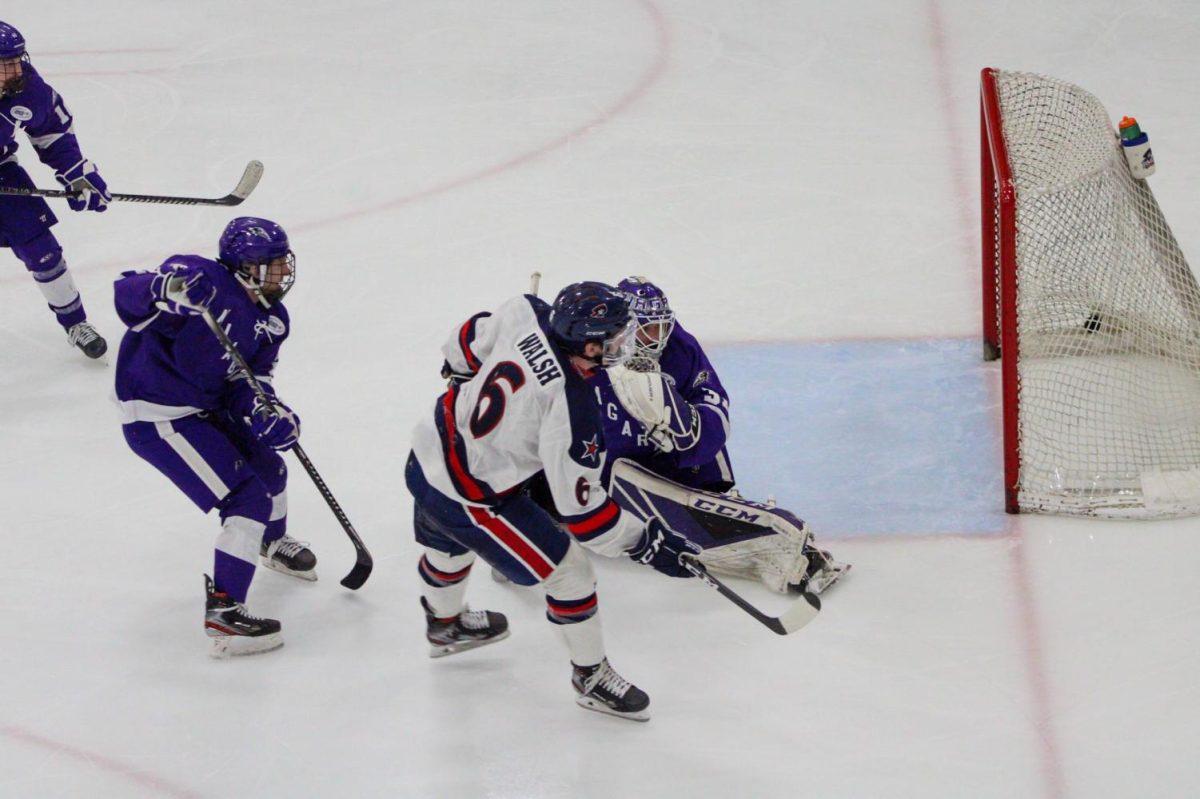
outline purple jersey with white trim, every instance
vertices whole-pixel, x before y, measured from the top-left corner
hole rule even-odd
[[[32,66],[27,63],[22,65],[26,81],[24,89],[16,95],[0,97],[0,163],[15,161],[18,147],[16,136],[18,130],[24,129],[39,159],[57,172],[63,172],[84,160],[74,132],[73,119],[62,98],[46,83]]]
[[[645,427],[622,407],[606,374],[597,379],[595,391],[600,404],[609,456],[607,467],[620,458],[627,458],[641,464],[667,478],[692,487],[731,486],[735,483],[726,447],[729,430],[729,398],[711,363],[697,340],[677,323],[660,358],[661,373],[672,381],[682,397],[695,408],[700,418],[700,437],[696,445],[682,452],[660,453],[647,438]]]
[[[150,286],[158,270],[124,272],[113,286],[117,314],[129,328],[122,340],[116,366],[116,394],[124,422],[171,420],[204,410],[227,409],[236,416],[248,416],[255,395],[202,317],[169,313],[158,308]],[[281,302],[268,309],[252,299],[234,276],[218,262],[196,255],[175,255],[162,265],[179,264],[204,270],[217,290],[208,310],[230,337],[263,387],[272,394],[271,382],[280,347],[290,330],[289,317]]]

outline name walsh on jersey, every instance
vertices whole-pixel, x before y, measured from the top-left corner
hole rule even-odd
[[[563,377],[558,367],[557,359],[551,354],[540,336],[535,332],[518,342],[517,348],[521,353],[540,385],[544,386],[557,378]]]

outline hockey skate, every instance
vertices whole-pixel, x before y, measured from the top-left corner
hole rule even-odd
[[[600,664],[584,667],[573,664],[572,684],[577,694],[576,703],[586,709],[636,721],[648,721],[650,717],[648,709],[650,701],[647,694],[623,678],[613,669],[606,658]]]
[[[235,601],[223,592],[217,592],[211,578],[205,574],[206,600],[205,631],[212,641],[211,656],[215,658],[252,654],[274,650],[282,646],[281,624],[278,620],[259,618],[249,614],[243,604]]]
[[[495,643],[510,636],[506,617],[501,613],[489,611],[473,611],[466,608],[456,616],[448,619],[438,619],[423,596],[420,602],[425,611],[427,626],[427,640],[431,643],[430,658],[438,658]]]
[[[268,543],[264,541],[260,547],[261,564],[272,570],[308,581],[314,581],[318,579],[315,569],[317,561],[307,542],[300,542],[285,534],[280,538]]]
[[[799,582],[788,584],[788,590],[793,593],[805,593],[820,594],[836,583],[851,569],[851,565],[835,560],[829,552],[812,546],[811,541],[805,544],[804,553],[808,561],[808,565],[804,576]]]
[[[88,358],[97,359],[104,355],[107,350],[107,342],[90,323],[84,321],[71,326],[67,331],[69,343],[82,351]]]

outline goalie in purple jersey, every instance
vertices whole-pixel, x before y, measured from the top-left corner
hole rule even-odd
[[[73,119],[61,96],[45,82],[31,64],[22,35],[13,27],[0,21],[0,186],[15,188],[34,188],[33,182],[17,160],[17,132],[23,129],[39,159],[53,170],[60,184],[80,194],[69,199],[71,210],[104,212],[111,197],[96,167],[83,157],[74,130]],[[50,229],[58,220],[41,197],[0,195],[0,247],[8,247],[25,264],[53,313],[66,332],[71,345],[78,347],[89,358],[99,358],[107,351],[107,343],[87,320],[82,301],[63,257],[62,249]]]
[[[773,504],[748,503],[733,489],[735,481],[726,446],[730,431],[729,396],[698,340],[679,325],[664,291],[643,277],[627,277],[616,286],[626,297],[637,324],[634,355],[625,364],[608,370],[595,381],[609,454],[603,481],[621,505],[644,519],[656,515],[705,550],[701,560],[714,572],[760,578],[775,590],[820,592],[838,580],[848,567],[812,545],[812,537],[801,520]],[[731,527],[730,516],[756,519],[756,525]],[[704,507],[705,513],[678,514],[674,510],[684,498],[691,511]],[[643,468],[629,468],[630,462]]]
[[[125,439],[134,452],[163,474],[204,512],[220,511],[221,529],[216,541],[213,576],[205,578],[207,599],[204,629],[213,642],[213,656],[266,651],[282,645],[279,621],[251,616],[243,606],[259,559],[267,568],[314,581],[316,560],[308,545],[286,535],[287,471],[279,452],[295,444],[300,435],[300,418],[276,397],[274,409],[263,407],[202,316],[208,313],[236,345],[265,391],[275,398],[272,377],[280,348],[290,331],[290,319],[282,301],[295,280],[295,261],[285,231],[271,220],[241,216],[230,222],[220,237],[217,260],[197,255],[173,255],[155,270],[124,272],[114,285],[116,310],[128,329],[121,342],[114,379]]]

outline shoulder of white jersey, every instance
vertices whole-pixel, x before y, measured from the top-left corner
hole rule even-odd
[[[598,468],[602,465],[605,446],[599,407],[593,388],[571,364],[568,357],[554,344],[549,319],[551,306],[536,296],[527,294],[523,296],[537,321],[539,335],[533,333],[518,341],[516,347],[535,374],[552,375],[549,379],[538,377],[539,382],[545,379],[544,387],[552,389],[565,405],[571,431],[568,452],[570,458],[580,465],[591,468]]]

